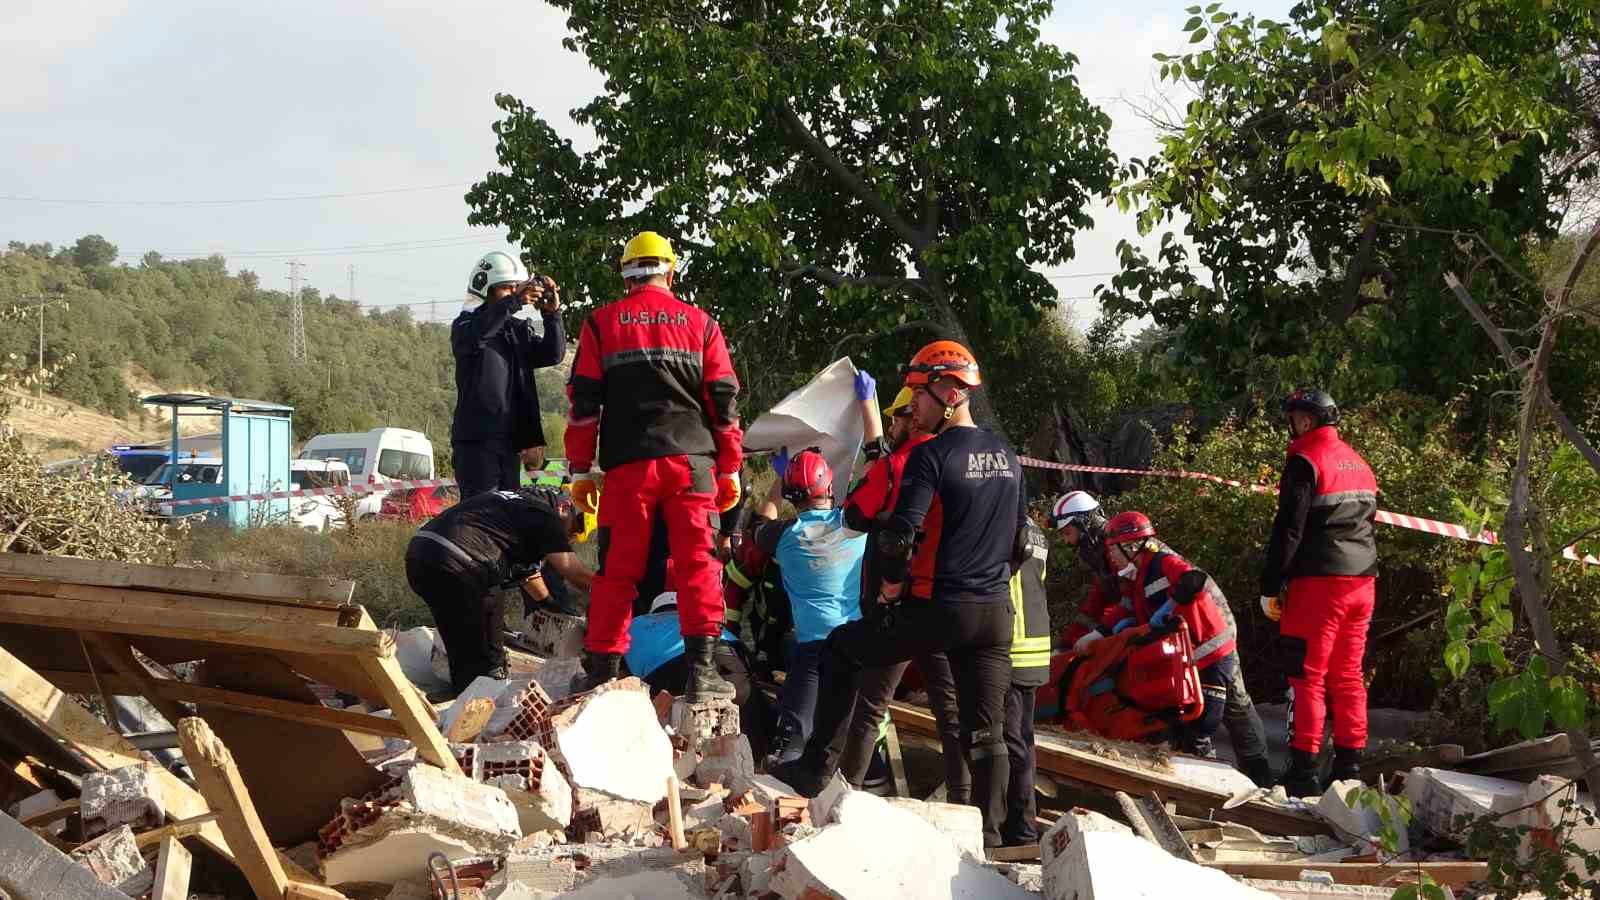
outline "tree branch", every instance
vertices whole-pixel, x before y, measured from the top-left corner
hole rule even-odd
[[[1359,239],[1358,248],[1347,269],[1341,298],[1333,313],[1334,324],[1343,325],[1360,307],[1360,293],[1364,278],[1373,256],[1378,226],[1376,215],[1377,199],[1372,199],[1363,214],[1365,224]]]
[[[887,331],[855,334],[846,335],[835,344],[829,358],[834,359],[839,358],[843,351],[849,344],[864,339],[869,341],[885,337],[890,337],[919,330],[926,330],[938,334],[943,334],[945,329],[937,323],[927,320],[913,320],[896,326]]]
[[[831,287],[865,287],[891,291],[917,292],[925,295],[929,294],[929,289],[921,279],[904,276],[878,275],[852,276],[828,267],[810,264],[783,271],[782,276],[785,281],[801,277],[812,277]]]

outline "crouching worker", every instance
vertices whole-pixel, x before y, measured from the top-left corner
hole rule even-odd
[[[1228,697],[1228,687],[1238,663],[1235,632],[1218,605],[1227,602],[1208,575],[1195,567],[1156,538],[1156,532],[1149,518],[1138,512],[1124,512],[1112,517],[1102,529],[1107,564],[1119,577],[1122,595],[1118,609],[1122,617],[1112,627],[1112,634],[1128,627],[1147,624],[1155,631],[1175,630],[1181,620],[1186,625],[1193,644],[1192,657],[1200,678],[1205,710],[1200,717],[1179,727],[1175,740],[1180,750],[1205,757],[1213,757],[1212,736],[1222,723]]]
[[[428,605],[448,654],[453,692],[460,693],[478,676],[507,677],[503,602],[495,589],[511,577],[513,570],[537,567],[544,559],[567,581],[587,591],[594,575],[573,554],[571,540],[583,530],[583,520],[564,491],[546,487],[477,494],[444,511],[419,529],[409,543],[406,555],[407,579],[413,591]]]
[[[688,682],[690,666],[680,628],[676,592],[664,592],[655,598],[647,614],[635,617],[629,624],[630,643],[624,657],[629,672],[648,683],[652,695],[664,690],[676,697],[683,697]],[[713,651],[713,661],[721,676],[735,687],[734,701],[739,708],[741,731],[749,739],[753,752],[758,755],[765,752],[771,730],[772,712],[764,693],[756,687],[742,646],[726,627]]]

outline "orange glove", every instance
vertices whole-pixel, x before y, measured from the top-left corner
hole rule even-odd
[[[716,497],[716,505],[719,512],[726,512],[734,507],[739,503],[741,496],[741,491],[738,473],[719,475]]]
[[[1277,596],[1260,596],[1260,605],[1267,618],[1276,623],[1281,620],[1283,609],[1281,601]]]
[[[571,493],[574,504],[579,511],[588,515],[596,515],[598,511],[599,495],[599,490],[592,473],[583,473],[574,476],[571,485]]]

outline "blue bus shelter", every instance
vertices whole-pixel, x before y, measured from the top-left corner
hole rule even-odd
[[[220,417],[221,474],[218,484],[172,483],[173,501],[291,490],[290,461],[292,445],[292,407],[260,401],[218,397],[198,394],[177,393],[146,396],[140,401],[146,405],[170,408],[172,425],[171,460],[176,466],[180,452],[180,420],[197,416]],[[211,517],[223,519],[235,527],[288,520],[290,500],[283,498],[274,500],[238,501],[192,508]],[[179,507],[174,513],[182,514],[190,510]]]

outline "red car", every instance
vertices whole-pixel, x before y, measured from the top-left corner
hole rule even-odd
[[[390,491],[383,500],[378,515],[378,519],[420,523],[432,518],[459,500],[459,490],[454,485],[453,486],[421,487]]]

